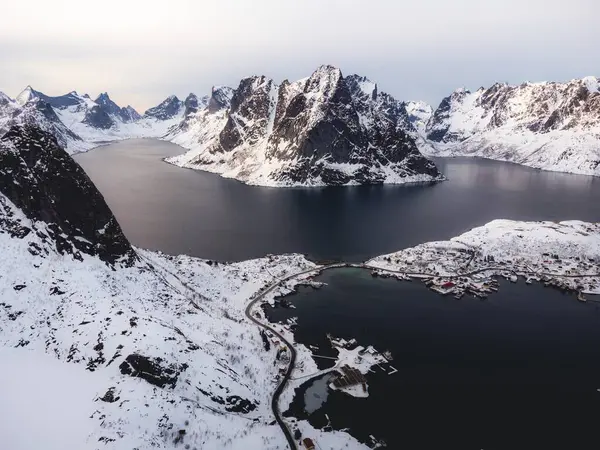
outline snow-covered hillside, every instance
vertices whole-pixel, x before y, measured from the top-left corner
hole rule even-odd
[[[230,264],[182,256],[174,257],[131,247],[99,192],[78,165],[58,145],[54,136],[34,127],[13,127],[0,139],[0,382],[0,432],[4,449],[19,450],[42,448],[50,450],[77,449],[187,448],[218,449],[283,449],[288,445],[271,412],[271,398],[279,379],[276,346],[266,350],[258,328],[244,316],[249,298],[260,289],[285,276],[317,267],[300,255],[283,255]],[[366,449],[347,434],[334,432],[323,437],[324,448]],[[267,300],[291,290],[293,280],[267,294]],[[303,421],[296,426],[316,437],[320,434]]]
[[[425,130],[427,138],[433,142],[435,147],[433,154],[441,156],[467,155],[507,161],[542,169],[600,176],[600,97],[599,80],[593,76],[564,83],[545,82],[539,83],[524,83],[518,86],[497,83],[487,89],[481,88],[475,92],[459,89],[443,100],[429,121]]]
[[[208,106],[187,118],[182,125],[168,136],[174,142],[191,150],[186,154],[168,159],[173,164],[217,173],[252,184],[275,186],[426,182],[442,179],[435,165],[420,154],[411,135],[415,130],[409,120],[404,104],[379,91],[376,84],[363,77],[355,75],[344,77],[339,69],[329,66],[321,66],[310,77],[290,83],[286,80],[279,85],[263,75],[243,79],[237,89],[229,95],[225,89],[214,89]]]

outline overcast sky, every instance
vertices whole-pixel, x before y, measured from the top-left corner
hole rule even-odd
[[[359,73],[377,82],[381,89],[403,100],[422,99],[436,105],[442,98],[460,85],[473,89],[499,81],[518,83],[525,81],[554,80],[559,81],[600,74],[600,0],[194,0],[105,0],[98,2],[83,0],[7,0],[2,2],[0,37],[0,90],[14,97],[28,84],[49,95],[59,95],[74,90],[94,96],[106,90],[118,104],[130,104],[142,111],[173,93],[182,97],[191,92],[204,95],[215,83],[236,86],[241,77],[263,73],[279,82],[286,78],[292,80],[307,76],[320,64],[339,66],[344,74]]]

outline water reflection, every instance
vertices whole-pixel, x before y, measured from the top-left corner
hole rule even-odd
[[[435,161],[450,180],[435,185],[421,186],[376,186],[284,189],[253,187],[213,174],[174,167],[163,162],[162,157],[182,153],[182,149],[174,144],[153,140],[130,140],[109,145],[75,157],[102,192],[130,240],[136,245],[176,254],[181,253],[221,260],[241,260],[272,253],[301,252],[317,259],[363,260],[373,256],[432,240],[446,239],[497,218],[533,220],[556,220],[575,219],[600,221],[600,208],[590,208],[600,197],[600,181],[596,178],[544,172],[508,163],[471,159],[443,159]]]

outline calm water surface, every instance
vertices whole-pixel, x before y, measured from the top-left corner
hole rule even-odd
[[[548,449],[600,449],[600,312],[596,303],[579,304],[574,298],[540,286],[503,283],[499,292],[483,302],[466,297],[459,301],[434,294],[420,284],[371,278],[367,271],[345,269],[326,272],[320,279],[330,284],[321,290],[302,289],[292,300],[298,309],[270,311],[273,321],[298,315],[297,340],[321,347],[320,354],[336,354],[327,346],[326,333],[347,338],[355,337],[363,344],[391,350],[398,373],[391,376],[378,372],[369,375],[370,398],[356,399],[327,390],[323,382],[309,383],[299,392],[289,414],[308,418],[317,426],[324,426],[327,412],[335,429],[349,428],[362,441],[372,434],[387,441],[390,449]],[[456,159],[435,161],[450,180],[431,186],[392,186],[290,189],[251,187],[212,174],[174,167],[163,162],[161,158],[183,152],[179,146],[154,140],[132,140],[106,146],[75,157],[102,192],[130,240],[137,246],[222,260],[241,260],[271,253],[300,252],[316,259],[361,260],[431,240],[446,239],[494,219],[553,220],[577,219],[600,222],[600,179],[539,171],[519,166],[486,160]],[[304,400],[314,412],[307,417]]]
[[[181,253],[219,260],[240,260],[263,256],[268,253],[301,252],[315,259],[339,259],[357,261],[431,240],[447,239],[496,218],[539,220],[579,219],[589,221],[600,221],[600,207],[596,208],[600,194],[600,179],[539,171],[507,163],[469,159],[452,159],[435,161],[450,180],[431,186],[396,186],[297,188],[291,189],[252,187],[214,174],[175,167],[162,161],[163,157],[182,153],[183,149],[173,144],[149,139],[117,142],[75,157],[102,192],[128,237],[135,245],[175,254]]]
[[[289,413],[301,418],[308,418],[317,428],[327,425],[326,413],[335,429],[350,428],[351,434],[364,441],[372,434],[385,440],[391,449],[600,449],[599,424],[600,420],[600,366],[600,304],[578,302],[575,297],[538,285],[501,283],[500,290],[483,301],[466,296],[460,300],[435,294],[420,283],[372,278],[367,270],[339,269],[326,272],[316,279],[329,284],[318,291],[305,287],[289,298],[295,309],[267,309],[271,321],[297,317],[296,341],[320,347],[318,355],[335,355],[326,338],[327,333],[348,339],[355,338],[363,345],[391,351],[397,373],[389,376],[378,369],[367,375],[370,397],[360,400],[334,391],[329,392],[324,406],[311,414],[304,413],[304,391],[313,381],[301,388]],[[322,369],[331,361],[315,359]],[[311,400],[307,409],[311,411],[316,407]]]

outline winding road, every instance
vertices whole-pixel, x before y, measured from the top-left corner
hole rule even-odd
[[[434,277],[438,275],[428,273],[412,272],[382,268],[370,265],[368,263],[337,263],[316,267],[296,273],[290,275],[276,281],[252,296],[245,310],[245,314],[247,318],[260,327],[273,333],[290,351],[290,361],[286,372],[273,394],[271,405],[276,421],[281,428],[287,440],[291,450],[297,450],[298,448],[294,438],[289,428],[282,418],[279,408],[279,398],[291,377],[296,362],[297,354],[293,346],[277,331],[268,324],[263,323],[254,317],[251,313],[254,306],[268,294],[283,283],[291,279],[310,273],[319,273],[330,269],[346,267],[380,271],[410,276],[427,276]],[[504,267],[486,267],[467,272],[449,276],[441,276],[447,279],[469,276],[487,271],[494,270],[510,271],[516,274],[516,272]],[[570,278],[575,278],[598,277],[600,274],[572,275],[562,275],[529,271],[518,271],[521,275],[554,276]]]

